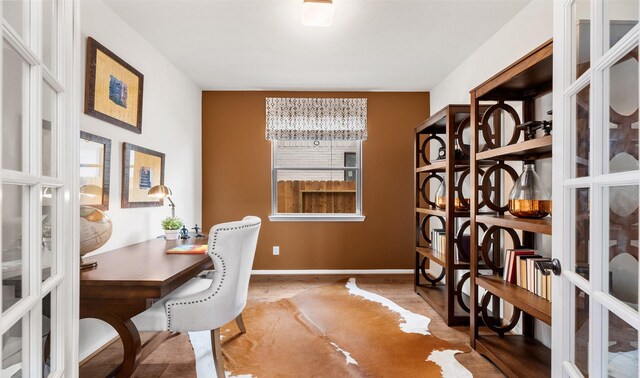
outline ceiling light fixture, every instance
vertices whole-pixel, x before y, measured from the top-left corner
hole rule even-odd
[[[318,26],[327,27],[331,25],[333,19],[334,9],[332,0],[304,0],[302,11],[302,23],[307,26]]]

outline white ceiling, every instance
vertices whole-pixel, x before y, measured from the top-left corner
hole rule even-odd
[[[327,28],[308,27],[301,24],[301,0],[206,0],[106,0],[107,4],[199,86],[205,90],[394,90],[409,91],[430,90],[531,0],[334,0],[335,12],[333,25]]]

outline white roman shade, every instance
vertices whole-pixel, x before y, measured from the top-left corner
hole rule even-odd
[[[271,140],[367,140],[367,99],[363,98],[266,98],[266,139]]]

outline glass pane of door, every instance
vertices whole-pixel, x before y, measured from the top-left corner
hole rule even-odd
[[[53,0],[42,0],[43,14],[42,36],[43,62],[51,72],[55,75],[56,45],[56,31],[57,24],[55,16],[56,14],[56,2]]]
[[[57,191],[55,188],[45,187],[42,191],[42,234],[41,257],[42,281],[44,281],[52,276],[54,265],[53,267],[54,258],[56,251],[56,242],[57,230],[55,206]]]
[[[609,151],[609,164],[605,168],[605,173],[611,173],[638,170],[638,106],[639,102],[638,57],[638,48],[636,47],[618,61],[605,72],[609,89],[608,98],[609,108],[607,112],[609,120],[609,138],[607,147]]]
[[[2,90],[4,94],[2,98],[2,115],[3,119],[2,132],[2,168],[20,171],[29,169],[27,160],[29,141],[24,137],[28,133],[29,101],[29,65],[21,57],[7,42],[3,42]]]
[[[622,320],[612,312],[608,312],[608,328],[607,326],[608,340],[607,373],[609,377],[638,377],[638,331]]]
[[[581,76],[590,66],[590,50],[591,8],[591,1],[587,0],[574,0],[571,7],[572,21],[572,26],[575,34],[573,44],[576,47],[572,49],[572,73],[571,77],[572,81]]]
[[[608,226],[609,242],[609,262],[608,277],[604,277],[609,281],[607,285],[609,294],[626,303],[637,310],[638,296],[638,223],[639,185],[628,185],[626,186],[616,186],[605,188],[606,197],[608,197],[609,222]]]
[[[29,213],[28,188],[22,186],[3,184],[2,189],[3,200],[2,215],[2,296],[2,312],[10,308],[28,293],[28,271],[29,229]]]
[[[589,344],[589,296],[577,287],[575,287],[574,310],[574,316],[573,320],[575,324],[574,351],[573,361],[575,365],[584,376],[588,378]]]
[[[44,297],[42,304],[42,376],[46,378],[55,368],[51,363],[56,360],[52,354],[58,352],[51,346],[56,345],[55,338],[55,329],[51,326],[54,322],[54,315],[52,303],[52,298],[56,297],[50,293]]]
[[[605,3],[607,17],[605,25],[605,33],[604,46],[606,50],[612,47],[634,27],[638,22],[639,8],[639,4],[638,0],[608,0],[603,2]],[[608,39],[606,37],[608,33]]]
[[[573,206],[573,217],[575,226],[574,231],[572,255],[574,259],[573,264],[575,272],[588,280],[590,272],[589,255],[590,227],[590,192],[589,188],[577,188],[572,191],[572,198],[571,203]]]
[[[572,97],[572,108],[571,110],[575,112],[572,118],[574,123],[573,136],[575,138],[573,144],[573,168],[572,177],[585,177],[590,175],[590,147],[591,137],[590,120],[589,118],[590,114],[589,110],[590,104],[590,90],[591,86],[589,84]]]
[[[27,40],[28,34],[29,2],[22,0],[3,0],[2,5],[3,17],[22,39]]]
[[[47,176],[55,176],[56,159],[55,142],[56,128],[57,98],[55,90],[43,80],[42,91],[42,175]]]
[[[6,332],[2,336],[2,377],[18,378],[23,376],[23,366],[26,362],[26,352],[28,349],[27,345],[28,341],[22,337],[23,333],[23,329],[28,323],[26,318],[21,319]]]

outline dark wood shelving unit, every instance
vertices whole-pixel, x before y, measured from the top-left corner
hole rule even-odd
[[[416,227],[415,254],[415,292],[434,308],[447,325],[460,325],[469,323],[469,296],[462,293],[462,287],[469,277],[469,263],[458,259],[458,248],[463,244],[457,239],[467,232],[470,224],[469,198],[462,198],[461,203],[468,205],[463,209],[454,207],[454,199],[462,193],[461,185],[464,180],[470,178],[470,157],[469,141],[462,141],[462,131],[470,126],[471,117],[469,105],[448,105],[415,128],[415,190],[416,195],[415,216]],[[433,250],[430,231],[433,227],[445,229],[446,243],[442,251]],[[436,207],[434,192],[443,180],[447,183],[446,205],[444,209]],[[433,148],[445,147],[446,158],[441,160],[433,160],[430,155]],[[428,272],[434,263],[443,269],[437,277]],[[460,151],[465,155],[455,157],[455,144],[461,145]]]
[[[518,335],[507,335],[503,337],[493,335],[489,336],[484,335],[477,337],[475,349],[480,353],[488,358],[505,374],[510,377],[550,377],[551,373],[550,369],[551,363],[551,350],[539,342],[529,337]]]
[[[480,161],[481,160],[534,160],[551,157],[552,147],[552,136],[545,136],[538,138],[521,142],[516,145],[510,145],[482,152],[476,154],[476,160]]]
[[[476,220],[478,223],[482,223],[486,225],[493,225],[506,228],[511,228],[523,231],[542,234],[551,235],[552,229],[552,221],[550,217],[546,217],[541,219],[535,219],[519,218],[509,214],[503,214],[499,215],[476,215]]]
[[[443,253],[435,251],[428,247],[416,247],[416,252],[421,255],[425,257],[443,267],[447,266],[448,264],[446,260],[446,256]],[[469,262],[461,262],[454,258],[453,267],[456,269],[469,269]]]
[[[446,161],[442,160],[441,161],[437,161],[425,166],[418,167],[415,172],[445,172],[449,169]],[[452,165],[452,169],[456,172],[463,171],[469,168],[470,164],[470,160],[456,160]]]
[[[551,362],[551,351],[535,339],[535,319],[551,325],[551,302],[503,279],[504,253],[508,240],[500,238],[500,231],[512,238],[512,245],[535,249],[536,234],[552,235],[552,222],[550,217],[539,219],[518,218],[508,213],[508,183],[504,180],[509,176],[514,182],[519,175],[509,162],[547,159],[552,156],[552,135],[542,136],[540,132],[531,139],[515,126],[511,136],[504,137],[505,117],[511,116],[514,126],[535,120],[536,99],[552,91],[552,41],[548,41],[483,83],[470,92],[471,112],[471,189],[472,197],[470,210],[471,236],[470,280],[471,286],[470,301],[472,314],[479,314],[470,318],[470,344],[480,353],[489,359],[509,377],[537,377],[550,376]],[[510,319],[501,319],[500,300],[513,305]],[[522,335],[516,335],[511,332],[522,316]],[[495,213],[491,214],[483,213],[480,206],[488,207]],[[513,106],[514,102],[521,102],[521,112],[516,111]],[[484,297],[479,299],[479,288],[484,289]],[[486,269],[490,270],[492,274],[486,274]]]
[[[416,212],[418,213],[427,214],[445,217],[446,215],[446,211],[438,208],[431,207],[428,207],[424,208],[416,208]],[[470,215],[470,211],[454,211],[454,215],[458,217],[467,217],[467,219]]]
[[[432,308],[436,310],[441,317],[443,316],[441,314],[447,306],[447,289],[445,284],[437,284],[435,285],[421,285],[415,287],[415,292],[427,302]]]

